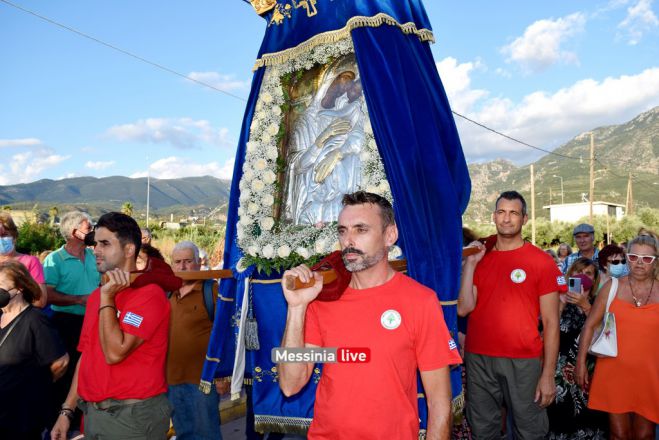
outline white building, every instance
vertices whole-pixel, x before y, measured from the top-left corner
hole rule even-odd
[[[581,202],[579,203],[555,204],[543,206],[543,209],[549,209],[551,222],[558,221],[573,223],[584,217],[588,217],[590,212],[589,202]],[[600,201],[593,201],[593,216],[607,216],[620,220],[624,215],[624,205]]]

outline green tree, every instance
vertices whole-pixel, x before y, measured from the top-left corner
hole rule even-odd
[[[48,224],[42,223],[31,222],[26,221],[19,227],[18,234],[18,239],[16,245],[17,251],[28,254],[37,254],[45,250],[54,250],[63,245],[65,241],[59,233],[57,229]]]
[[[122,205],[121,212],[124,214],[132,217],[133,215],[133,206],[131,202],[126,202]]]

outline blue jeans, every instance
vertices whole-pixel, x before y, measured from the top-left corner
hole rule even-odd
[[[196,384],[169,385],[167,396],[173,407],[172,418],[177,440],[222,440],[220,427],[219,404],[219,396],[213,387],[207,396],[199,390]]]

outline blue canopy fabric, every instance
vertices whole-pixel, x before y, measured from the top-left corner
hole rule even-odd
[[[435,291],[443,305],[444,317],[449,329],[457,340],[457,313],[455,301],[458,295],[461,266],[462,236],[462,214],[468,202],[470,193],[470,179],[452,113],[428,45],[415,38],[404,35],[393,28],[384,26],[375,28],[360,28],[352,31],[353,42],[374,134],[394,199],[394,209],[400,237],[400,244],[407,259],[408,275]],[[452,378],[454,396],[459,394],[461,387],[460,371],[456,369]]]

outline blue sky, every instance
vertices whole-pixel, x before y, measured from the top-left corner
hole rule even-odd
[[[0,164],[0,185],[74,176],[145,175],[149,167],[152,176],[166,178],[201,175],[229,178],[244,110],[244,101],[194,83],[41,20],[0,0],[0,148],[4,160]],[[597,126],[622,123],[659,104],[659,7],[651,0],[615,0],[564,2],[425,0],[437,42],[431,47],[453,109],[493,128],[543,148],[552,149],[579,134]],[[55,1],[11,0],[18,5],[160,65],[242,97],[248,96],[251,70],[266,24],[243,0],[199,0],[194,2],[66,0]],[[468,162],[505,158],[520,164],[539,158],[539,153],[496,136],[458,118],[458,125]],[[319,9],[329,0],[318,0]]]

